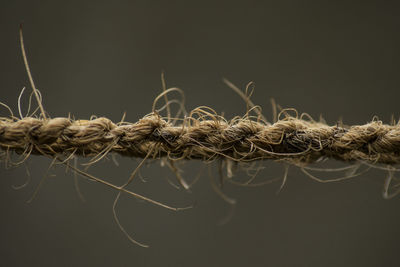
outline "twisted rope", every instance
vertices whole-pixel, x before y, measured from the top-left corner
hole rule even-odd
[[[361,160],[373,163],[400,164],[400,125],[387,125],[378,120],[367,124],[348,127],[340,126],[329,126],[322,123],[295,118],[289,116],[271,125],[248,117],[228,121],[216,116],[210,119],[197,119],[191,118],[178,125],[168,122],[156,113],[151,113],[135,123],[120,122],[116,124],[106,118],[99,118],[91,120],[74,120],[67,118],[40,119],[31,117],[20,119],[0,118],[0,146],[2,150],[20,153],[44,154],[52,156],[74,154],[84,156],[97,156],[112,152],[126,156],[143,158],[152,150],[152,158],[167,157],[177,159],[189,159],[212,160],[216,158],[228,159],[241,162],[267,159],[284,160],[300,163],[311,163],[323,158],[330,158],[347,162]]]
[[[239,162],[244,162],[267,159],[286,161],[298,165],[309,164],[324,158],[331,158],[347,162],[364,160],[369,163],[400,164],[400,123],[387,125],[375,120],[367,124],[348,127],[339,125],[329,126],[321,122],[307,121],[297,117],[293,117],[283,112],[287,117],[272,124],[268,123],[258,108],[250,99],[252,93],[251,82],[246,88],[245,93],[225,79],[225,83],[242,97],[247,107],[247,113],[243,118],[237,117],[229,121],[211,112],[206,106],[197,108],[185,116],[183,101],[168,100],[167,93],[175,91],[182,92],[177,88],[167,89],[162,73],[163,93],[154,99],[152,112],[135,123],[120,122],[114,123],[106,118],[98,118],[90,120],[73,120],[69,118],[50,118],[46,116],[39,92],[35,86],[30,70],[23,43],[22,25],[20,25],[20,37],[21,49],[27,74],[41,114],[39,118],[33,117],[37,109],[29,116],[23,117],[20,107],[20,100],[23,90],[18,100],[19,111],[21,119],[14,117],[12,111],[6,104],[0,103],[10,111],[11,117],[0,118],[0,148],[5,156],[11,151],[25,155],[24,160],[31,154],[40,154],[54,158],[53,163],[57,160],[66,165],[83,177],[100,183],[118,191],[113,207],[114,218],[119,227],[131,242],[143,247],[148,246],[133,239],[120,223],[115,210],[116,205],[122,192],[162,207],[177,211],[187,208],[175,208],[130,191],[126,187],[131,183],[139,169],[149,157],[158,158],[165,157],[176,160],[183,159],[195,159],[210,161],[218,158]],[[125,156],[144,158],[122,186],[117,186],[87,173],[68,163],[76,155],[93,157],[89,163],[94,163],[109,153],[117,153]],[[400,193],[399,188],[390,193],[390,186],[395,168],[388,166],[388,176],[385,181],[383,194],[384,198],[391,198]],[[178,114],[184,113],[185,117],[179,126],[175,123],[177,119],[172,120],[170,106],[173,102],[181,104]],[[157,102],[162,96],[165,101],[165,108],[167,112],[167,120],[160,116],[156,107]],[[190,188],[171,161],[170,167],[175,173],[180,184],[186,189]],[[226,196],[211,178],[214,190],[228,203],[234,204],[233,200]],[[347,176],[330,180],[338,181],[360,175],[355,173],[357,168],[353,168],[354,172]],[[287,178],[288,169],[286,166],[281,189]],[[273,103],[274,118],[281,118],[276,113],[276,107]],[[252,111],[258,115],[256,119],[248,115]],[[323,182],[328,180],[321,180],[309,174],[311,178]],[[227,171],[231,172],[230,165],[227,161]],[[32,197],[36,195],[42,181]],[[62,156],[66,156],[66,160],[61,160]],[[250,180],[243,185],[250,185]],[[28,114],[31,106],[29,101]]]

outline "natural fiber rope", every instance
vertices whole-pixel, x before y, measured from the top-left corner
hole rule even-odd
[[[340,126],[330,126],[317,122],[288,117],[273,124],[266,123],[248,118],[242,118],[228,122],[218,117],[199,120],[191,118],[176,126],[170,123],[154,112],[135,123],[114,123],[106,118],[99,118],[91,120],[74,120],[67,118],[40,119],[31,117],[20,119],[0,118],[0,147],[6,151],[14,151],[18,153],[44,154],[52,156],[74,154],[84,156],[96,156],[112,152],[127,156],[144,158],[151,149],[153,158],[164,157],[179,159],[192,159],[211,160],[217,158],[223,158],[241,162],[266,159],[285,160],[300,163],[311,163],[322,158],[332,158],[346,162],[361,160],[373,163],[395,164],[400,163],[400,125],[386,125],[379,121],[374,121],[365,125],[348,127]]]
[[[355,173],[358,167],[354,168],[352,173],[343,177],[327,180],[322,180],[308,173],[303,166],[325,158],[331,158],[347,162],[356,161],[364,161],[368,165],[372,163],[395,164],[400,163],[400,124],[386,125],[376,120],[364,125],[347,127],[341,125],[329,126],[323,123],[290,116],[284,110],[277,116],[275,103],[273,102],[274,124],[268,123],[258,106],[254,105],[250,99],[252,92],[252,82],[247,85],[245,93],[228,81],[224,80],[246,103],[247,111],[244,117],[237,117],[229,121],[215,113],[211,108],[199,107],[193,110],[189,114],[185,113],[183,92],[177,88],[167,89],[163,73],[162,78],[163,91],[154,101],[151,113],[135,123],[120,122],[114,123],[105,117],[88,120],[73,120],[69,118],[51,118],[46,115],[39,92],[35,86],[30,70],[23,43],[22,25],[20,25],[20,36],[21,50],[29,80],[38,105],[31,115],[23,116],[20,107],[20,100],[25,88],[21,92],[18,102],[18,106],[20,118],[16,118],[10,108],[0,101],[0,105],[10,110],[11,117],[0,118],[0,150],[4,151],[2,155],[8,157],[8,152],[15,152],[24,155],[23,160],[19,161],[16,165],[24,161],[32,154],[39,154],[52,157],[54,162],[59,161],[83,177],[100,183],[118,191],[113,207],[114,218],[119,227],[131,242],[143,247],[148,247],[130,236],[119,221],[115,208],[122,192],[159,206],[176,211],[188,208],[175,208],[130,191],[126,188],[133,180],[137,172],[149,157],[158,158],[165,157],[176,160],[183,159],[198,159],[206,161],[217,159],[226,159],[227,173],[230,179],[231,161],[244,162],[267,159],[286,161],[301,166],[303,171],[313,179],[322,182],[339,181],[357,176],[364,172]],[[88,164],[98,161],[111,152],[132,157],[143,158],[126,182],[121,187],[89,174],[68,163],[76,155],[93,157]],[[387,166],[388,175],[384,184],[383,197],[389,199],[400,193],[400,188],[390,193],[390,186],[395,169],[391,166]],[[177,118],[172,118],[170,105],[176,102],[181,106],[176,116],[185,114],[180,125],[176,125]],[[180,175],[178,170],[170,160],[169,167],[174,171],[181,186],[186,189],[191,188]],[[226,201],[231,204],[236,203],[223,193],[212,178],[211,181],[214,190]],[[168,101],[167,94],[171,92],[181,93],[182,101],[173,100]],[[156,110],[157,101],[164,97],[165,107]],[[158,113],[165,108],[167,112],[167,119],[162,118]],[[286,165],[281,188],[286,182],[288,170]],[[30,201],[34,198],[42,182],[40,182]],[[39,108],[40,118],[33,117]],[[256,118],[249,116],[251,111],[257,114]],[[239,185],[251,185],[251,180]],[[281,114],[287,115],[284,119],[279,120]],[[32,105],[29,99],[28,114]],[[221,186],[223,181],[223,176],[220,172]]]

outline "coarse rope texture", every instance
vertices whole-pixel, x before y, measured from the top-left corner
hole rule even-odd
[[[331,127],[324,123],[288,116],[271,124],[262,120],[249,117],[235,118],[228,121],[219,116],[210,115],[198,118],[189,117],[179,124],[171,123],[156,112],[152,112],[135,123],[120,122],[114,123],[106,118],[98,118],[90,120],[73,120],[69,118],[41,118],[27,117],[20,119],[0,118],[0,146],[3,150],[21,153],[43,154],[51,156],[64,155],[97,156],[113,152],[126,156],[144,158],[150,151],[153,158],[167,157],[173,159],[198,159],[207,161],[219,158],[242,162],[268,159],[281,160],[302,164],[312,163],[322,158],[331,158],[342,161],[349,162],[362,160],[371,163],[395,164],[400,163],[400,124],[388,125],[376,120],[367,124],[348,127],[336,125]]]
[[[23,88],[18,99],[19,117],[15,117],[11,109],[0,101],[0,105],[8,109],[11,115],[7,117],[0,117],[0,149],[7,162],[11,151],[23,155],[23,159],[12,165],[18,165],[26,160],[32,154],[44,155],[53,159],[49,168],[57,162],[65,165],[84,178],[100,183],[118,192],[113,204],[113,215],[118,226],[131,242],[143,247],[149,246],[133,239],[120,223],[116,211],[116,206],[122,192],[134,197],[170,210],[177,211],[191,208],[191,206],[181,208],[173,207],[131,191],[127,188],[147,159],[168,159],[167,164],[175,174],[181,187],[189,190],[196,180],[189,184],[180,174],[180,170],[173,163],[178,160],[194,160],[213,161],[219,158],[220,182],[219,187],[210,174],[211,184],[215,192],[228,203],[232,205],[236,202],[221,191],[225,178],[221,171],[224,163],[227,169],[227,180],[239,186],[257,186],[278,180],[273,179],[257,184],[252,183],[261,167],[258,167],[254,175],[244,183],[232,180],[232,162],[243,163],[265,160],[283,161],[300,167],[303,172],[313,179],[320,182],[329,182],[340,181],[358,176],[371,168],[383,169],[389,172],[383,186],[383,197],[388,199],[400,194],[399,183],[391,186],[392,180],[397,180],[393,173],[400,171],[392,166],[400,162],[400,122],[385,124],[376,119],[364,125],[345,126],[341,123],[331,126],[321,121],[316,121],[306,114],[299,115],[294,109],[283,109],[277,116],[277,106],[272,100],[273,116],[273,124],[262,115],[260,106],[254,105],[250,98],[253,92],[253,84],[249,83],[244,92],[227,80],[223,81],[246,102],[247,111],[243,117],[238,117],[228,120],[210,108],[203,106],[194,109],[187,114],[184,105],[184,95],[182,90],[178,88],[167,89],[163,72],[161,77],[163,92],[155,98],[151,112],[135,123],[124,122],[125,114],[121,122],[115,123],[104,117],[87,120],[77,120],[62,117],[52,118],[46,114],[40,93],[36,87],[31,74],[23,42],[22,25],[20,25],[20,38],[21,50],[32,91],[26,116],[22,116],[20,100],[25,88]],[[77,156],[92,157],[87,166],[96,162],[110,153],[117,153],[124,156],[143,158],[127,180],[121,187],[81,170],[75,165],[68,163]],[[328,158],[346,162],[356,162],[352,166],[334,169],[325,169],[325,171],[345,171],[345,176],[328,180],[317,178],[306,170],[320,170],[306,165]],[[168,93],[177,92],[181,94],[181,100],[168,100]],[[174,102],[180,106],[176,116],[171,116],[171,106]],[[32,94],[35,96],[38,107],[30,114]],[[286,163],[280,191],[287,180],[288,168]],[[163,97],[166,105],[156,110],[157,102]],[[46,177],[46,173],[29,201],[34,198]],[[358,172],[361,162],[369,167]],[[75,184],[78,194],[82,197],[75,175]],[[165,108],[168,115],[164,117],[159,114]],[[289,115],[288,110],[295,111],[295,116]],[[257,116],[249,116],[252,111]],[[386,167],[376,166],[384,163]],[[35,115],[39,109],[41,115]],[[26,183],[18,188],[24,187]]]

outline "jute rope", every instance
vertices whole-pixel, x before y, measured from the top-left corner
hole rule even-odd
[[[192,207],[175,208],[128,190],[127,186],[132,182],[136,174],[148,158],[168,158],[169,167],[176,175],[181,186],[186,189],[190,188],[174,165],[175,160],[189,160],[196,159],[206,161],[221,159],[220,164],[226,163],[228,178],[230,178],[232,162],[242,163],[268,159],[288,162],[301,167],[302,171],[313,179],[322,182],[339,181],[357,176],[366,171],[357,172],[360,162],[369,165],[367,170],[372,167],[381,168],[389,172],[384,184],[383,193],[384,198],[392,198],[400,193],[397,183],[391,191],[391,182],[395,179],[393,173],[399,170],[390,165],[400,164],[400,122],[389,125],[376,120],[364,125],[346,126],[339,124],[332,126],[312,120],[305,120],[303,116],[290,116],[285,109],[278,116],[273,103],[274,124],[269,123],[250,99],[252,93],[250,83],[244,93],[228,81],[224,82],[242,97],[247,106],[247,113],[242,117],[236,117],[229,121],[208,107],[198,107],[189,113],[185,113],[183,100],[168,100],[167,94],[176,91],[184,95],[179,88],[167,88],[162,75],[163,92],[154,100],[152,112],[135,123],[121,122],[115,123],[106,118],[97,118],[89,120],[74,120],[70,118],[52,118],[45,113],[40,94],[36,88],[32,77],[25,52],[21,25],[20,30],[21,49],[27,73],[38,107],[33,113],[23,117],[19,103],[19,118],[15,117],[12,111],[6,104],[0,103],[10,111],[10,116],[0,118],[0,147],[7,160],[9,152],[15,152],[24,155],[22,162],[32,154],[39,154],[52,158],[53,162],[60,162],[85,178],[98,182],[118,192],[113,205],[114,218],[119,227],[131,242],[143,247],[148,247],[130,236],[119,221],[115,208],[122,192],[153,204],[176,211]],[[143,158],[124,185],[118,186],[83,171],[68,162],[76,155],[92,157],[88,164],[96,163],[109,153],[117,153],[125,156]],[[333,171],[351,171],[346,176],[328,180],[319,179],[308,172],[306,165],[325,158],[330,158],[346,162],[357,162],[349,168],[339,168]],[[210,180],[214,190],[226,201],[231,204],[236,203],[223,193],[213,179]],[[176,117],[171,116],[171,103],[177,103],[181,106]],[[165,107],[156,110],[156,104],[162,97],[165,101]],[[281,188],[287,179],[288,168],[286,164]],[[249,186],[255,175],[251,179],[243,184],[227,179],[233,183]],[[159,114],[166,108],[167,116],[163,117]],[[386,164],[386,167],[375,166],[377,163]],[[31,198],[34,198],[44,178]],[[221,186],[224,178],[220,172]],[[40,109],[40,116],[34,115]],[[252,111],[257,116],[249,116]]]
[[[284,160],[307,163],[311,163],[321,158],[331,158],[347,162],[361,160],[373,163],[395,164],[400,162],[400,125],[387,125],[379,121],[374,121],[364,125],[347,127],[341,126],[329,126],[322,123],[289,117],[270,124],[248,118],[235,119],[229,122],[216,116],[211,119],[187,119],[180,125],[174,125],[155,113],[151,113],[135,123],[114,123],[106,118],[98,118],[91,120],[74,120],[67,118],[42,119],[30,117],[17,120],[6,118],[0,118],[0,146],[3,150],[21,153],[44,154],[52,156],[73,154],[84,156],[98,156],[110,152],[114,152],[126,156],[144,158],[152,148],[153,158],[166,157],[177,159],[192,159],[211,160],[217,158],[223,158],[241,162],[267,159]]]

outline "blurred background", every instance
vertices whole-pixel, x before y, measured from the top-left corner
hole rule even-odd
[[[81,119],[89,119],[91,115],[104,116],[118,122],[127,111],[126,120],[133,122],[150,112],[153,100],[161,91],[160,73],[165,70],[167,86],[177,86],[185,91],[187,109],[206,104],[229,118],[244,113],[246,107],[241,98],[222,82],[223,76],[242,88],[251,80],[256,86],[253,101],[262,106],[267,118],[272,119],[270,100],[272,96],[283,107],[292,107],[317,119],[321,113],[329,124],[334,124],[342,117],[345,124],[365,124],[375,115],[388,124],[392,115],[399,119],[400,50],[398,6],[396,2],[364,1],[224,1],[3,1],[0,5],[1,56],[0,69],[0,101],[8,105],[18,115],[17,100],[24,85],[30,90],[19,46],[18,25],[23,22],[26,49],[35,81],[43,96],[44,107],[52,117],[72,115]],[[35,199],[27,204],[50,164],[50,159],[33,156],[25,164],[13,169],[0,168],[0,214],[1,257],[3,266],[314,266],[398,266],[398,245],[400,238],[400,197],[384,201],[381,193],[386,172],[373,170],[354,179],[338,183],[322,184],[311,180],[295,167],[289,169],[288,182],[278,195],[279,182],[261,187],[249,188],[226,185],[223,192],[237,200],[236,208],[227,224],[219,225],[231,212],[231,208],[212,190],[207,169],[202,162],[188,162],[182,165],[185,178],[191,181],[200,173],[200,178],[190,193],[175,189],[166,181],[175,179],[173,173],[156,161],[145,166],[140,173],[145,182],[138,178],[132,185],[131,190],[167,204],[180,207],[196,203],[193,209],[180,212],[173,212],[123,195],[116,209],[122,224],[134,238],[151,246],[148,250],[131,244],[119,229],[113,218],[112,207],[116,192],[99,184],[79,179],[80,188],[86,201],[81,201],[74,186],[74,174],[61,166],[53,167]],[[118,157],[119,167],[110,160],[102,160],[87,171],[116,184],[122,184],[137,165],[137,160]],[[263,162],[257,182],[281,176],[284,167],[274,162]],[[17,191],[12,186],[24,184],[28,177],[27,169],[32,179],[27,186]],[[22,99],[22,108],[26,110],[29,96],[26,92]],[[211,175],[218,176],[217,165],[211,165]],[[239,171],[234,179],[243,179],[244,173]],[[1,109],[1,116],[8,116],[7,109]]]

